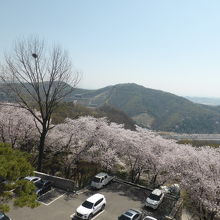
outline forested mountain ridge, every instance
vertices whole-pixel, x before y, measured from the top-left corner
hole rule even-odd
[[[129,123],[128,127],[134,128],[133,121],[140,126],[159,131],[170,131],[180,133],[220,133],[220,106],[211,106],[194,103],[185,98],[166,92],[148,88],[132,83],[125,84],[119,84],[95,90],[89,90],[77,88],[65,99],[65,101],[90,107],[90,110],[79,108],[75,110],[79,116],[79,109],[83,111],[82,115],[90,114],[94,115],[94,109],[92,114],[91,108],[99,109],[95,114],[108,117],[111,113],[111,117],[112,117],[117,115],[117,119],[112,120],[118,123]],[[10,101],[8,94],[1,91],[0,96],[0,101]],[[70,113],[75,109],[68,106],[69,115],[76,113]],[[104,110],[100,114],[100,109],[104,106]],[[64,114],[61,111],[60,114]]]
[[[128,84],[119,84],[96,90],[85,90],[81,93],[80,90],[75,90],[71,99],[78,103],[88,106],[99,107],[105,104],[111,105],[115,108],[125,112],[130,117],[139,125],[145,127],[157,130],[166,131],[172,131],[182,133],[220,133],[220,114],[219,107],[210,106],[193,103],[185,98],[163,91],[146,88],[136,84],[130,83]]]

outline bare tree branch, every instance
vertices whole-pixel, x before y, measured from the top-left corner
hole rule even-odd
[[[53,47],[52,49],[48,49],[43,41],[36,37],[33,37],[26,40],[17,41],[13,53],[9,56],[5,56],[5,63],[1,67],[1,73],[0,77],[6,87],[10,92],[13,99],[19,106],[28,110],[41,125],[41,128],[37,127],[37,128],[40,133],[38,163],[38,170],[42,170],[42,164],[44,149],[44,144],[47,133],[51,127],[50,128],[51,116],[59,103],[72,92],[80,80],[78,72],[73,72],[71,62],[66,52],[59,47]],[[41,115],[37,115],[35,109],[39,111]]]

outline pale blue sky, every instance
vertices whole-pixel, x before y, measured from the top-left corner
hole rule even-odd
[[[94,89],[119,83],[133,82],[150,88],[164,90],[179,95],[220,97],[220,0],[108,0],[34,0],[0,0],[0,54],[9,49],[16,38],[36,34],[50,42],[58,43],[64,48],[68,50],[77,69],[83,72],[83,78],[78,86],[83,88]]]

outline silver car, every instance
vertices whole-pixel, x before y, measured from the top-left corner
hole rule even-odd
[[[119,215],[118,220],[141,220],[142,218],[142,212],[138,210],[132,209],[130,209],[124,213],[120,216]]]

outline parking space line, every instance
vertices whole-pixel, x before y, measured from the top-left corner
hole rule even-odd
[[[106,210],[104,210],[102,211],[93,217],[91,220],[94,220],[96,218]],[[70,214],[70,218],[73,218],[75,214],[74,212],[71,216]]]
[[[73,217],[74,217],[75,213],[74,213],[70,215],[71,220]]]
[[[61,195],[56,198],[49,203],[45,204],[46,205],[48,206],[57,200],[65,195],[67,193],[65,193]]]
[[[76,192],[76,195],[80,195],[80,194],[90,191],[87,189],[83,191]]]
[[[92,220],[94,220],[96,218],[106,210],[104,210],[102,211],[97,215],[92,218]]]
[[[66,194],[67,193],[65,193],[61,195],[56,198],[50,202],[49,203],[45,203],[41,201],[37,201],[43,204],[44,205],[48,206],[60,198]],[[42,195],[43,196],[49,193],[50,192],[51,192],[55,191],[54,187],[53,189]]]

